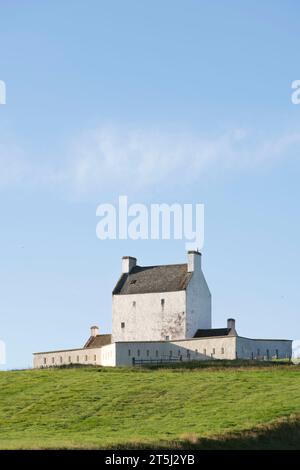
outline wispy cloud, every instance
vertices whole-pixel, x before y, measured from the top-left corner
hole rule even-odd
[[[194,181],[202,175],[210,172],[231,171],[242,171],[266,164],[278,159],[287,157],[291,149],[300,151],[300,133],[288,134],[269,139],[258,139],[255,134],[242,129],[234,129],[218,135],[207,137],[189,133],[154,131],[136,129],[126,130],[118,128],[102,127],[82,134],[73,147],[72,158],[67,172],[74,186],[81,191],[87,191],[93,188],[115,184],[135,185],[138,189],[162,182],[166,184],[174,179],[183,184]]]
[[[31,166],[25,157],[24,151],[19,147],[17,145],[0,142],[0,188],[5,188],[13,186],[20,184],[27,178],[30,171]]]
[[[100,192],[117,184],[121,191],[133,187],[140,189],[161,183],[167,185],[173,182],[185,184],[196,180],[202,175],[211,173],[244,171],[272,163],[276,160],[300,155],[300,132],[288,133],[268,139],[258,138],[255,134],[242,129],[235,129],[208,137],[189,132],[175,132],[159,130],[131,129],[108,126],[102,126],[96,129],[83,132],[73,140],[66,155],[60,158],[58,163],[54,164],[51,158],[45,159],[43,164],[32,163],[35,159],[26,157],[23,151],[15,146],[0,145],[0,187],[26,184],[65,188],[80,193]]]

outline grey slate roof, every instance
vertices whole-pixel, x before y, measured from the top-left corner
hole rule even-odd
[[[106,345],[111,344],[111,334],[101,334],[103,335],[92,336],[90,337],[86,343],[85,342],[84,348],[98,348]]]
[[[212,329],[198,329],[195,334],[194,337],[195,338],[208,337],[227,336],[230,334],[231,330],[231,328],[216,328]]]
[[[122,295],[146,293],[165,292],[169,292],[185,290],[192,275],[192,273],[187,272],[187,264],[176,264],[172,265],[150,266],[146,267],[136,266],[129,272],[131,273],[122,274],[113,291],[113,295]]]

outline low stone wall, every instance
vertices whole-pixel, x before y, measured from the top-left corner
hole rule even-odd
[[[292,356],[292,340],[281,340],[253,339],[241,337],[237,337],[237,357],[244,359],[269,360],[276,359],[290,359]]]
[[[36,368],[52,367],[59,366],[75,364],[80,364],[87,365],[91,364],[96,365],[101,365],[101,348],[82,348],[78,349],[65,350],[35,353],[33,359],[33,367]]]
[[[90,365],[88,364],[112,367],[117,366],[131,366],[134,360],[139,361],[180,360],[184,361],[217,359],[232,360],[237,358],[242,359],[270,360],[275,359],[290,359],[292,355],[292,340],[274,340],[252,339],[236,336],[222,336],[220,337],[196,338],[192,339],[172,341],[153,341],[119,342],[107,345],[100,348],[85,348],[37,353],[34,354],[34,368],[52,367],[75,364]]]
[[[133,360],[140,361],[152,361],[162,360],[166,361],[169,359],[174,360],[178,358],[183,361],[198,360],[221,359],[235,359],[236,349],[236,337],[232,336],[225,336],[223,337],[199,338],[185,340],[171,341],[166,341],[126,342],[120,342],[116,343],[116,365],[133,365]]]

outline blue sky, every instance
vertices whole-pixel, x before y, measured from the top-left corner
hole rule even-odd
[[[103,202],[115,203],[121,194],[128,194],[129,202],[150,203],[205,203],[205,244],[203,250],[203,268],[213,296],[213,325],[223,326],[228,316],[236,317],[238,333],[246,336],[300,338],[299,247],[299,196],[300,107],[291,103],[291,82],[300,78],[298,52],[300,6],[297,1],[175,1],[61,1],[1,0],[0,5],[0,80],[6,81],[7,103],[0,106],[0,206],[1,215],[0,248],[0,338],[7,344],[7,368],[30,366],[32,351],[81,346],[89,333],[89,325],[96,323],[104,333],[111,330],[111,291],[120,273],[122,255],[134,255],[142,265],[185,262],[185,241],[101,241],[96,238],[96,207]]]

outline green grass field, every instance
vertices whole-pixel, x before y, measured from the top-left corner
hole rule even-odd
[[[179,367],[159,369],[136,369],[72,368],[0,372],[0,449],[33,448],[192,448],[215,449],[222,448],[300,448],[300,366],[284,365],[243,366],[239,364],[197,364],[185,368]]]

